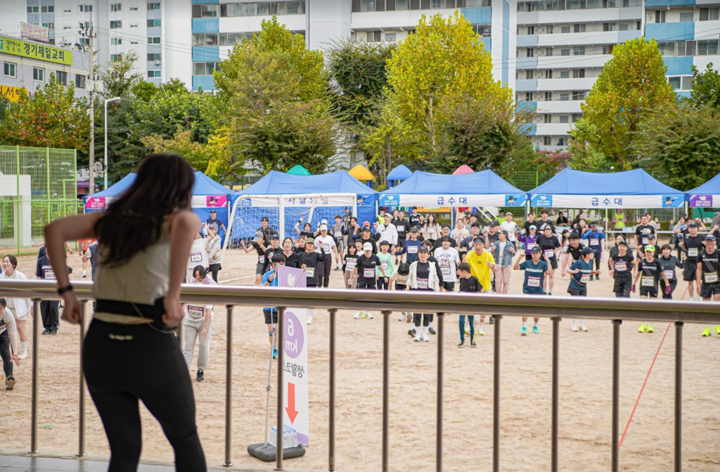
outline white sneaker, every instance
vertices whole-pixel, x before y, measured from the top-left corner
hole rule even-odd
[[[583,324],[580,328],[582,332],[588,332],[588,330],[586,326],[584,325]]]
[[[420,336],[418,335],[417,334],[414,338],[414,342],[420,342],[421,340]]]
[[[422,340],[424,342],[429,342],[429,338],[426,333],[425,335],[424,333]]]
[[[313,317],[308,317],[307,320],[307,325],[311,325],[313,320]]]
[[[84,278],[88,276],[87,275],[86,271],[83,271],[82,277]]]
[[[484,336],[485,334],[484,329],[482,328],[480,328],[476,330],[476,336]]]
[[[366,319],[374,319],[370,312],[368,310],[364,315]]]
[[[578,332],[578,329],[576,325],[573,325],[571,329],[572,329],[572,332]]]
[[[27,350],[25,351],[20,353],[18,356],[19,359],[22,360],[26,359],[28,357],[28,353]]]
[[[354,319],[360,319],[361,315],[362,315],[362,311],[357,311],[355,315],[354,314]]]

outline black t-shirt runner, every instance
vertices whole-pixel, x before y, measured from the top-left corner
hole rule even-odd
[[[478,293],[483,291],[483,287],[475,276],[471,276],[466,279],[464,278],[460,278],[460,292]]]
[[[365,239],[361,236],[355,236],[354,239],[355,241],[359,241],[364,244],[369,242],[372,246],[373,247],[372,252],[374,254],[378,253],[377,249],[377,245],[375,239],[371,236],[370,238],[366,239]]]
[[[638,248],[640,252],[644,253],[645,246],[649,244],[648,236],[655,234],[655,230],[653,226],[647,225],[637,225],[635,233],[638,238],[639,248]]]
[[[708,285],[712,285],[720,283],[720,264],[719,259],[720,253],[717,249],[711,254],[704,250],[700,255],[698,262],[702,268],[703,278],[702,283]]]
[[[374,282],[376,274],[376,267],[380,265],[380,261],[378,257],[374,254],[369,257],[367,257],[364,253],[358,257],[357,262],[357,268],[359,276],[359,280],[361,279],[367,282]]]
[[[263,265],[261,266],[265,267],[266,255],[266,246],[258,244],[257,242],[253,241],[252,240],[251,244],[256,251],[258,256],[258,264]]]
[[[407,238],[407,234],[409,230],[409,222],[404,219],[395,219],[391,222],[396,228],[398,235],[398,242],[403,241]]]
[[[344,259],[343,270],[346,271],[352,272],[354,271],[357,264],[358,256],[355,254],[345,254]]]
[[[549,238],[544,235],[540,235],[537,239],[536,244],[541,248],[543,256],[548,260],[552,260],[556,259],[554,250],[560,246],[560,244],[557,237],[553,236],[549,237]]]
[[[582,258],[582,254],[583,246],[579,244],[577,248],[575,248],[569,244],[565,247],[567,248],[567,253],[571,255],[571,256],[574,262]]]
[[[409,225],[410,227],[414,227],[415,226],[419,228],[420,224],[420,216],[418,215],[412,215],[412,213],[409,217]]]
[[[611,260],[612,268],[614,271],[614,275],[615,279],[628,278],[632,278],[632,264],[634,260],[634,256],[630,253],[628,251],[623,257],[618,254],[611,256]]]
[[[554,223],[550,220],[544,221],[543,222],[542,219],[536,221],[537,231],[538,229],[538,234],[542,234],[543,233],[546,226],[550,226],[552,228],[552,232],[554,233],[556,232]]]
[[[416,271],[417,282],[417,286],[418,290],[432,290],[429,283],[430,269],[430,261],[422,263],[418,261]]]
[[[686,249],[687,256],[687,260],[691,263],[697,262],[701,252],[705,249],[703,244],[704,238],[702,235],[690,236],[689,234],[684,237],[683,241]]]
[[[662,267],[659,261],[654,258],[652,262],[647,261],[644,257],[639,264],[637,269],[641,272],[640,283],[640,287],[645,288],[652,288],[657,289],[658,281],[662,273]]]

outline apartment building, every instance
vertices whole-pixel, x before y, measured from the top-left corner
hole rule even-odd
[[[0,21],[0,29],[3,33],[20,36],[20,21],[47,27],[49,32],[51,43],[68,47],[89,46],[89,37],[82,34],[91,25],[95,35],[96,62],[103,64],[131,51],[137,54],[136,72],[140,73],[149,81],[159,84],[166,78],[178,78],[189,84],[191,80],[191,51],[190,18],[191,6],[188,0],[19,0],[10,5]]]
[[[262,21],[274,15],[292,31],[303,34],[312,49],[326,49],[335,39],[352,38],[374,42],[385,41],[394,42],[401,41],[413,31],[422,15],[444,14],[449,16],[459,9],[482,37],[483,44],[491,52],[495,66],[493,72],[497,79],[514,86],[515,74],[511,72],[512,64],[511,54],[515,49],[515,7],[507,0],[324,0],[258,1],[192,0],[193,72],[192,84],[194,89],[212,90],[213,86],[212,72],[219,61],[226,58],[230,49],[235,42],[260,31]]]

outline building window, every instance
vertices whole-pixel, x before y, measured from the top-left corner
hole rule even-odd
[[[14,63],[5,62],[4,65],[4,76],[15,78],[17,73],[16,68],[16,64]]]
[[[117,12],[122,11],[122,4],[118,3],[116,4],[111,4],[110,7],[110,11],[113,12]]]
[[[92,12],[93,10],[93,6],[91,5],[81,5],[79,6],[80,12]]]
[[[206,5],[192,5],[192,18],[211,18],[219,16],[220,6],[219,4],[210,4]]]
[[[161,8],[161,4],[158,2],[149,2],[151,3],[147,3],[147,10],[160,10]]]
[[[573,72],[573,78],[585,78],[585,69],[574,69]]]
[[[558,139],[557,146],[565,146],[568,138],[562,137]]]
[[[47,23],[42,23],[41,26],[42,26],[49,29],[49,30],[53,30],[55,29],[55,25],[54,22],[51,22]]]
[[[664,10],[659,10],[655,12],[655,23],[665,23],[666,21],[666,11]]]
[[[582,114],[572,114],[572,122],[575,123],[581,119],[582,118]]]
[[[33,80],[38,81],[44,81],[44,72],[45,72],[43,68],[33,68]]]
[[[614,23],[603,23],[603,31],[606,32],[612,31],[616,31],[616,24]]]
[[[532,70],[526,70],[525,73],[525,78],[526,80],[530,80],[534,79],[534,71]]]
[[[219,33],[193,33],[193,47],[212,46],[218,46],[218,41]]]
[[[551,123],[552,121],[552,115],[550,114],[544,114],[544,123]]]
[[[569,101],[569,98],[570,96],[568,92],[561,92],[560,95],[560,101]]]
[[[67,86],[68,82],[67,72],[60,71],[56,71],[56,78],[58,82],[62,85]]]
[[[715,21],[719,19],[719,14],[718,16],[719,8],[700,8],[700,14],[699,21]]]
[[[534,49],[532,48],[528,48],[527,51],[527,57],[534,57]]]
[[[199,62],[193,64],[193,75],[198,76],[209,76],[213,75],[214,70],[218,69],[218,62]]]
[[[147,61],[150,62],[157,61],[161,61],[161,54],[159,53],[151,53],[147,54]]]
[[[395,42],[396,40],[396,33],[386,33],[385,36],[385,41],[388,42]]]
[[[242,3],[230,3],[220,5],[220,17],[252,16],[289,15],[305,14],[305,0],[298,0],[296,1],[282,1],[264,2]],[[385,4],[385,0],[368,0],[374,2],[373,9],[367,11],[383,11]],[[352,7],[352,12],[360,12],[360,0],[353,0]],[[389,4],[393,0],[387,0]],[[395,0],[399,3],[403,0]]]
[[[534,96],[532,92],[527,92],[525,98],[526,101],[533,101]]]
[[[75,76],[75,84],[76,88],[81,89],[85,89],[86,87],[86,79],[87,77],[85,75],[77,74]]]
[[[527,34],[530,35],[534,35],[535,33],[535,26],[528,26],[527,29]]]
[[[161,71],[159,70],[152,70],[148,71],[148,78],[161,78]]]
[[[27,13],[39,13],[39,6],[28,6],[27,9]]]
[[[129,7],[130,11],[137,11],[140,9],[137,7],[130,7],[130,9]]]
[[[565,79],[570,78],[570,74],[569,71],[565,70],[567,71],[561,71],[560,73],[560,77],[561,79]]]
[[[618,25],[618,30],[621,31],[628,31],[630,25],[626,23],[622,23]]]
[[[608,54],[612,54],[614,45],[606,45],[604,46],[603,47],[603,54],[607,55]]]
[[[585,55],[585,46],[575,46],[574,48],[573,55]]]
[[[110,43],[112,45],[121,45],[122,43],[122,38],[111,38]]]
[[[545,101],[552,101],[552,93],[551,91],[547,91],[546,93],[545,91],[545,98],[544,96]],[[550,75],[552,75],[551,73]]]
[[[693,22],[694,20],[694,13],[692,12],[681,12],[679,22]]]
[[[577,33],[582,33],[586,31],[586,25],[584,24],[575,24],[574,27],[574,32]]]
[[[122,59],[122,54],[111,54],[110,57],[110,61],[113,62],[117,61]]]
[[[147,26],[148,28],[153,27],[160,27],[161,25],[161,20],[159,19],[150,19],[148,20],[147,21]]]
[[[569,123],[569,117],[566,115],[562,115],[559,117],[560,123]]]
[[[54,13],[54,6],[50,5],[51,6],[42,6],[41,9],[41,13]]]
[[[571,32],[571,27],[569,26],[562,26],[561,29],[561,33],[566,34]]]
[[[551,146],[552,144],[552,137],[550,136],[543,136],[543,145],[547,146]]]
[[[161,44],[161,37],[148,37],[148,44]]]
[[[118,20],[114,21],[110,21],[110,29],[117,29],[122,28],[122,20]]]
[[[718,40],[708,40],[704,41],[697,41],[698,55],[714,55],[718,54]]]
[[[367,42],[380,42],[382,41],[381,36],[382,32],[380,31],[368,31],[366,37]]]
[[[575,101],[581,101],[585,99],[587,94],[587,92],[581,91],[575,91],[573,92],[572,93],[572,100]]]
[[[568,48],[563,48],[565,49],[561,49],[561,56],[570,56],[570,49]]]

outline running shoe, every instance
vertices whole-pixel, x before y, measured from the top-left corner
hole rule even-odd
[[[461,341],[458,345],[457,347],[459,348],[463,348],[465,344],[464,341]]]
[[[562,280],[567,280],[567,275],[563,275],[562,278]]]
[[[308,317],[307,320],[307,325],[311,325],[313,320],[313,318],[312,317]]]
[[[641,324],[638,330],[639,333],[645,333],[647,329],[647,326],[645,324]]]
[[[85,272],[84,271],[82,277],[85,278],[87,277],[87,273]]]
[[[482,328],[480,328],[476,330],[476,335],[480,336],[484,336],[485,334],[484,329]]]
[[[367,319],[374,319],[370,312],[368,311],[364,313],[364,317]]]
[[[13,390],[14,386],[16,382],[13,376],[9,376],[6,380],[6,390]]]
[[[278,355],[278,350],[279,349],[275,348],[273,350],[273,359],[277,359]]]
[[[20,353],[18,356],[19,359],[22,360],[26,359],[28,357],[28,353],[27,350],[25,351]]]
[[[45,335],[49,335],[51,332],[52,331],[48,328],[47,328],[40,334]]]
[[[523,326],[521,330],[521,335],[523,336],[527,335],[527,327],[525,326]]]
[[[715,334],[718,336],[720,336],[720,325],[716,325],[715,328]]]
[[[198,370],[197,373],[196,378],[197,382],[202,382],[205,380],[204,375],[204,371],[202,370]]]
[[[57,330],[54,330],[49,333],[54,336],[55,335],[57,335]]]
[[[360,319],[360,318],[363,313],[362,311],[357,311],[355,315],[354,314],[354,319]]]
[[[702,337],[710,337],[712,334],[710,327],[706,327],[703,331],[702,333]]]
[[[578,327],[575,325],[573,325],[571,329],[573,333],[574,332],[578,332]]]
[[[647,333],[654,333],[653,325],[649,324],[647,326]]]
[[[425,335],[424,333],[422,340],[424,342],[429,342],[429,338],[426,333]]]
[[[580,328],[582,332],[588,332],[588,328],[584,325],[583,324]]]
[[[411,329],[409,330],[408,331],[408,335],[412,337],[416,337],[417,334],[415,329]]]
[[[600,276],[598,275],[596,275],[596,280],[600,280]]]
[[[435,330],[433,329],[435,328],[429,327],[429,330],[428,330],[430,334],[436,335],[437,334]]]
[[[421,340],[422,339],[418,336],[415,336],[414,338],[414,342],[420,342]]]
[[[539,334],[539,330],[537,325],[534,325],[532,331],[535,334]]]
[[[476,348],[477,346],[475,342],[473,341],[471,341],[471,348]]]

